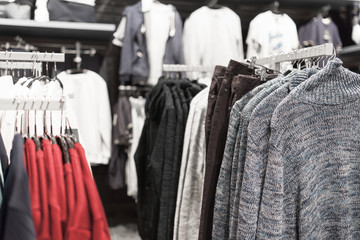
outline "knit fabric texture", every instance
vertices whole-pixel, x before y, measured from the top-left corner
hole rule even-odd
[[[285,83],[290,79],[286,77],[284,78],[280,78],[272,85],[265,88],[253,97],[244,108],[241,113],[240,118],[242,119],[242,123],[238,130],[238,136],[235,147],[235,154],[233,158],[233,166],[237,166],[237,168],[232,168],[231,176],[230,201],[230,232],[229,239],[236,239],[236,232],[238,220],[239,196],[240,196],[243,174],[245,156],[246,152],[247,134],[247,129],[249,122],[250,117],[253,110],[262,100]]]
[[[360,233],[360,141],[360,117],[359,113],[360,103],[360,76],[342,67],[342,63],[338,58],[327,64],[324,69],[313,75],[289,94],[276,108],[271,119],[271,134],[269,142],[269,152],[259,216],[257,232],[257,239],[360,239]]]
[[[239,195],[239,205],[237,209],[238,219],[236,239],[255,239],[258,215],[260,201],[265,174],[265,169],[267,161],[268,148],[268,144],[270,136],[270,123],[273,112],[278,104],[288,95],[290,91],[317,71],[313,69],[305,69],[305,70],[298,72],[290,77],[290,81],[284,84],[261,101],[252,112],[247,130],[246,157],[245,156],[243,175],[241,187],[241,191]]]
[[[224,153],[216,189],[213,222],[212,239],[228,239],[229,234],[230,198],[231,171],[233,162],[232,162],[238,130],[241,123],[240,114],[242,110],[249,101],[253,97],[259,92],[275,83],[278,79],[273,79],[255,88],[251,91],[245,95],[233,105],[230,115],[229,124],[226,143]]]

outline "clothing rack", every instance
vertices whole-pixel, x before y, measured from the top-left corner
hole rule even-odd
[[[42,63],[40,62],[35,62],[37,63],[32,62],[14,61],[16,62],[10,61],[12,62],[0,62],[0,69],[11,69],[9,70],[16,69],[32,69],[41,70],[42,66]]]
[[[65,61],[65,57],[64,53],[60,53],[34,52],[20,52],[4,51],[0,51],[0,61],[30,61],[37,62],[35,61],[44,62],[63,62]]]
[[[25,98],[18,97],[14,97],[16,98],[0,98],[0,110],[39,110],[43,111],[48,110],[64,110],[66,109],[65,98],[57,99],[36,99],[24,97]]]
[[[42,68],[42,62],[64,62],[65,58],[64,53],[31,52],[33,53],[24,52],[0,51],[0,67],[4,69],[12,69],[16,68],[23,69],[34,69],[34,66]],[[65,110],[65,99],[63,96],[61,99],[37,98],[33,98],[26,96],[8,96],[6,97],[0,97],[0,109],[3,110]]]
[[[326,43],[321,45],[307,48],[304,48],[292,51],[288,53],[278,54],[278,55],[261,58],[260,58],[256,60],[256,64],[263,65],[268,64],[272,65],[270,67],[276,69],[274,70],[280,71],[280,63],[288,61],[294,61],[303,59],[307,59],[320,57],[327,56],[333,56],[336,52],[332,43]]]
[[[215,67],[203,66],[194,66],[178,64],[163,64],[163,72],[213,72],[214,68]]]

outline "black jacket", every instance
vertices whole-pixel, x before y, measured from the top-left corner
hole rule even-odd
[[[146,119],[142,134],[135,156],[138,178],[138,207],[139,229],[140,234],[143,239],[172,239],[173,225],[176,202],[177,189],[181,160],[183,141],[190,101],[204,87],[190,81],[177,79],[173,80],[168,80],[160,79],[158,84],[154,88],[150,94],[146,106]]]

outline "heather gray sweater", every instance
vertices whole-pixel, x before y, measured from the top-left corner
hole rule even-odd
[[[236,239],[237,234],[238,212],[239,204],[239,200],[241,189],[243,174],[244,164],[245,160],[247,137],[247,129],[249,122],[250,117],[252,112],[257,105],[266,97],[270,94],[288,81],[290,76],[285,77],[281,78],[273,84],[265,88],[253,97],[246,105],[243,109],[240,116],[242,120],[241,124],[238,130],[238,136],[235,147],[235,153],[233,159],[233,166],[231,174],[230,205],[230,232],[229,239]]]
[[[268,144],[270,136],[270,123],[273,112],[278,104],[288,95],[290,91],[317,71],[312,69],[307,69],[298,72],[290,78],[290,81],[286,83],[273,92],[258,104],[252,112],[247,130],[247,137],[246,156],[244,164],[243,176],[240,195],[238,211],[237,239],[255,239],[258,213],[265,173],[265,169],[267,161],[268,148]]]
[[[322,70],[293,90],[278,106],[275,110],[271,122],[271,136],[269,142],[269,153],[257,230],[257,239],[360,239],[360,117],[359,113],[360,105],[360,76],[342,67],[339,59],[331,62]]]
[[[231,111],[228,130],[226,143],[221,167],[220,171],[216,190],[214,210],[213,224],[212,237],[214,239],[228,239],[229,235],[230,205],[230,193],[231,175],[236,138],[237,138],[238,129],[241,123],[240,113],[245,106],[250,100],[254,96],[263,89],[268,87],[278,81],[278,79],[274,79],[257,87],[248,93],[235,103]]]

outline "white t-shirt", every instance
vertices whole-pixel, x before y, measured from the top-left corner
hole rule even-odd
[[[358,24],[357,24],[353,26],[352,33],[352,39],[356,44],[360,44],[360,25]]]
[[[215,65],[220,65],[227,66],[231,59],[239,61],[244,59],[242,39],[241,21],[238,15],[226,6],[219,9],[212,9],[206,6],[203,6],[192,13],[186,21],[184,26],[183,37],[183,42],[185,62],[187,65],[196,66],[202,66],[215,67]]]
[[[87,159],[92,165],[97,164],[108,164],[111,152],[111,115],[109,97],[106,83],[103,78],[96,73],[89,70],[85,73],[73,74],[69,74],[65,72],[61,72],[58,76],[64,87],[64,94],[66,98],[66,105],[72,108],[77,120],[79,136],[79,141],[84,148]]]
[[[281,53],[286,53],[298,48],[299,44],[297,29],[295,24],[293,20],[286,14],[275,14],[270,11],[267,11],[256,16],[250,23],[248,35],[246,41],[248,47],[247,52],[247,57],[249,60],[252,56],[261,57],[266,57],[271,55],[275,55]]]

